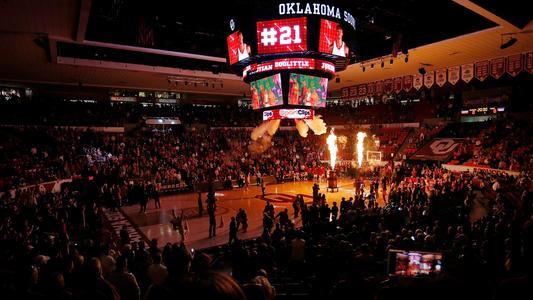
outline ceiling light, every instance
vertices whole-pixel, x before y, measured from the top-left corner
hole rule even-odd
[[[502,39],[502,43],[500,47],[501,50],[502,48],[502,50],[512,46],[513,45],[517,42],[517,38],[516,37],[512,37],[504,43],[503,42],[503,37]]]
[[[424,67],[421,67],[421,69],[420,67],[418,71],[421,75],[425,75],[426,73],[426,71]]]
[[[406,64],[408,61],[408,56],[406,55],[404,60]]]

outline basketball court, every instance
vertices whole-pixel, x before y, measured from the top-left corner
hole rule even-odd
[[[160,246],[170,242],[180,242],[179,233],[171,227],[170,220],[172,216],[172,208],[179,214],[183,208],[189,229],[185,243],[189,248],[198,249],[229,243],[229,219],[237,214],[239,208],[245,208],[248,218],[248,231],[244,232],[240,229],[238,235],[239,239],[255,238],[262,233],[262,213],[267,200],[274,204],[276,213],[288,207],[291,220],[293,216],[292,203],[296,195],[302,194],[306,203],[312,203],[312,192],[313,180],[267,185],[264,199],[261,194],[261,188],[255,185],[231,190],[216,192],[217,204],[217,224],[216,237],[208,238],[209,219],[206,210],[206,193],[202,194],[204,212],[201,218],[198,213],[198,193],[165,196],[161,197],[161,209],[154,209],[154,202],[149,202],[146,214],[140,214],[138,205],[122,207],[122,212],[126,218],[145,239],[158,238]],[[324,180],[319,183],[321,193],[326,193],[327,201],[331,207],[335,200],[339,206],[342,197],[351,198],[354,193],[353,181],[349,179],[338,178],[338,192],[326,191],[327,184]],[[296,226],[301,226],[301,221],[299,217],[295,220]],[[379,205],[383,206],[383,200],[380,194],[378,201]],[[367,191],[369,182],[365,182]],[[224,223],[220,228],[221,218]]]

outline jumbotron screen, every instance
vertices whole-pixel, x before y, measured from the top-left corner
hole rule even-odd
[[[250,46],[245,43],[244,40],[243,35],[241,31],[236,31],[227,37],[227,44],[228,48],[229,60],[230,65],[232,65],[239,61],[249,57],[251,54]]]
[[[295,18],[267,21],[263,21],[257,22],[257,28],[258,54],[301,51],[307,50],[307,25],[305,16],[300,18]]]
[[[345,69],[349,63],[355,63],[357,47],[356,36],[356,27],[357,21],[350,12],[334,4],[287,2],[278,3],[274,2],[257,5],[251,5],[243,13],[228,17],[230,31],[227,36],[228,54],[228,60],[233,70],[239,73],[245,68],[253,64],[260,65],[273,60],[292,58],[324,60],[335,64],[336,72]]]
[[[283,94],[280,74],[276,74],[256,81],[251,82],[250,84],[252,103],[252,109],[260,109],[270,107],[283,105]]]
[[[301,74],[291,73],[290,76],[288,103],[290,105],[294,105],[314,107],[325,107],[326,105],[327,91],[328,79],[320,77],[312,76]]]
[[[349,57],[349,48],[346,44],[344,40],[344,29],[339,23],[324,19],[321,19],[320,29],[319,48],[319,52],[321,52],[343,57]]]

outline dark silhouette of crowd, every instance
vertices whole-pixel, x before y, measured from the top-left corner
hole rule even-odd
[[[314,188],[312,200],[307,202],[301,194],[294,198],[289,208],[276,208],[268,202],[263,212],[263,233],[254,240],[238,239],[239,228],[246,232],[248,221],[245,210],[238,212],[228,225],[231,229],[228,245],[192,251],[182,243],[161,245],[156,241],[132,240],[124,227],[116,238],[103,213],[104,209],[114,210],[123,205],[139,204],[143,213],[152,200],[157,205],[162,186],[173,184],[192,190],[201,183],[241,180],[242,188],[254,182],[250,177],[256,177],[260,185],[268,175],[278,179],[309,180],[327,157],[324,136],[301,139],[295,131],[280,131],[272,139],[269,148],[257,154],[248,148],[250,131],[245,129],[216,129],[199,126],[174,126],[165,130],[141,127],[121,135],[46,126],[5,126],[1,128],[0,169],[0,286],[2,299],[191,299],[317,299],[340,298],[375,299],[530,299],[532,292],[533,249],[532,142],[525,123],[508,120],[472,125],[450,125],[438,134],[454,132],[468,140],[453,158],[463,163],[470,161],[500,169],[522,171],[518,178],[499,171],[451,172],[431,163],[390,162],[384,167],[354,174],[354,196],[329,205],[327,195]],[[443,253],[442,271],[436,276],[409,278],[387,273],[389,253],[392,249]],[[118,106],[100,104],[88,108],[85,103],[73,103],[70,111],[104,121],[100,125],[122,124],[146,116],[170,112],[167,108],[152,107],[144,110],[136,106]],[[181,107],[166,116],[178,116],[188,124],[207,122],[243,126],[239,118],[245,108],[226,119],[214,108],[202,115],[202,109]],[[39,125],[86,123],[56,112],[63,110],[53,106],[37,119]],[[216,236],[215,200],[211,190],[207,197],[206,210],[210,220],[209,236]],[[29,112],[17,119],[9,115],[23,108],[14,104],[9,110],[1,110],[2,123],[25,122],[34,116]],[[65,178],[73,179],[50,188],[39,184]],[[106,117],[116,113],[119,117]]]

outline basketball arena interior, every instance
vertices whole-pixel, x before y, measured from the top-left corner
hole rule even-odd
[[[202,1],[120,0],[0,0],[0,299],[68,299],[153,300],[177,299],[282,300],[347,299],[374,300],[407,299],[533,299],[533,14],[528,1],[454,0],[323,0],[296,2],[257,0]]]

